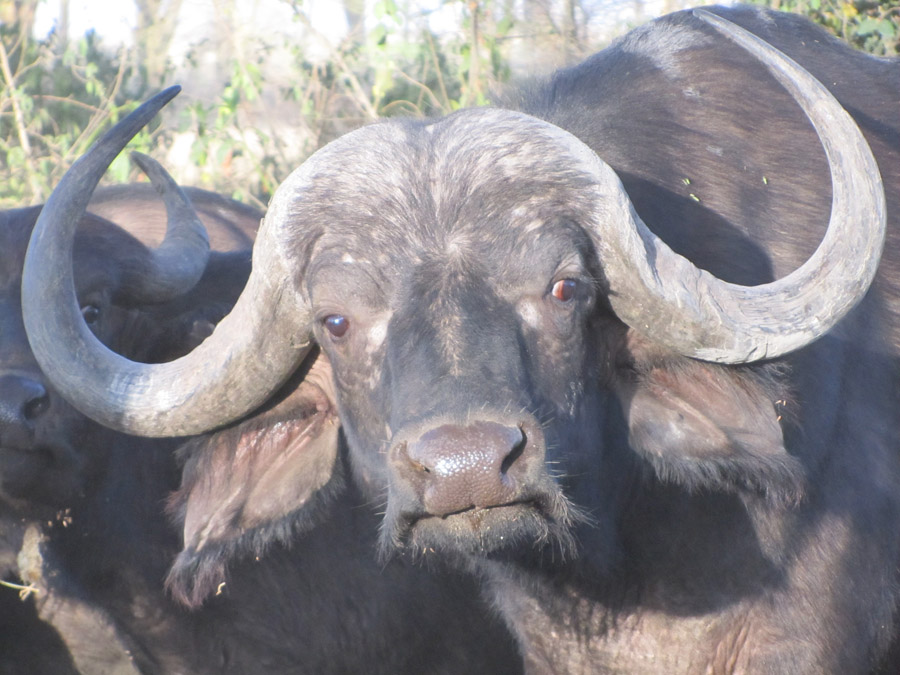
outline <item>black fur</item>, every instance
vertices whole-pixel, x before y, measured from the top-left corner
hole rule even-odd
[[[800,17],[737,6],[712,10],[758,34],[812,71],[856,118],[879,163],[887,193],[889,229],[883,264],[870,294],[829,335],[778,362],[736,367],[696,362],[671,354],[624,326],[612,313],[596,244],[588,233],[583,181],[528,120],[496,122],[482,111],[463,111],[435,121],[394,120],[369,128],[368,143],[331,146],[333,164],[321,167],[291,208],[296,274],[317,318],[315,334],[333,369],[340,419],[350,452],[350,478],[372,501],[388,497],[380,543],[387,557],[402,549],[417,558],[444,557],[478,573],[516,636],[531,672],[864,672],[875,665],[893,636],[900,543],[900,423],[897,418],[900,303],[898,219],[900,177],[900,62],[858,54]],[[747,54],[685,11],[642,26],[581,64],[521,90],[505,103],[574,133],[617,171],[643,220],[680,253],[724,280],[751,285],[782,277],[805,261],[820,240],[830,209],[830,185],[821,145],[794,100]],[[406,460],[409,445],[445,434],[448,448],[475,422],[521,431],[523,439],[503,468],[508,502],[432,513],[425,506],[436,469]],[[483,448],[461,447],[446,456],[450,475]],[[574,281],[575,294],[559,302],[552,290],[559,279]],[[350,329],[335,338],[322,319],[343,316]]]
[[[48,404],[18,417],[21,399],[0,401],[12,413],[0,420],[0,573],[3,579],[37,588],[37,594],[21,602],[15,589],[0,587],[0,608],[16,610],[1,618],[0,672],[285,673],[519,673],[521,666],[510,636],[482,605],[472,580],[444,570],[431,572],[397,561],[386,566],[376,561],[377,517],[364,498],[341,486],[335,422],[329,462],[318,471],[325,479],[317,483],[314,452],[289,454],[289,445],[300,433],[262,412],[243,424],[200,439],[181,449],[185,478],[172,507],[178,519],[203,528],[209,519],[221,516],[219,535],[203,547],[186,529],[187,550],[166,514],[165,503],[182,480],[176,451],[183,440],[142,440],[103,429],[76,412],[57,396],[38,369],[25,338],[18,298],[22,258],[38,208],[0,213],[0,376],[26,376],[46,388]],[[215,253],[196,288],[162,305],[133,307],[123,286],[145,248],[125,231],[89,214],[76,237],[75,262],[79,302],[91,308],[92,328],[105,343],[130,358],[151,362],[172,359],[197,345],[232,305],[249,273],[248,252]],[[266,463],[276,464],[278,480],[312,480],[303,510],[263,523],[258,532],[246,527],[246,518],[268,519],[272,513],[301,507],[265,480]],[[238,487],[246,497],[237,513],[216,500],[224,493],[208,484],[219,479],[229,490],[241,460],[250,471]],[[321,391],[291,407],[291,419],[320,417]],[[154,222],[141,215],[134,226],[151,237]],[[293,464],[277,465],[279,458],[290,458]],[[1,394],[11,396],[18,390],[11,386]],[[167,573],[172,596],[163,588]],[[275,439],[266,447],[257,438]]]

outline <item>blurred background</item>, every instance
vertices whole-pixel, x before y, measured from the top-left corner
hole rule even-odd
[[[396,115],[429,116],[491,101],[491,93],[520,79],[541,76],[599,50],[628,29],[662,14],[699,4],[679,0],[0,0],[0,209],[42,203],[65,170],[109,125],[161,88],[178,83],[184,91],[131,146],[161,160],[181,184],[205,187],[264,208],[278,183],[316,149],[346,131],[377,118]],[[861,1],[821,0],[753,0],[773,8],[805,14],[856,47],[877,55],[896,55],[900,49],[900,0]],[[110,182],[136,181],[140,177],[123,154],[107,174]]]

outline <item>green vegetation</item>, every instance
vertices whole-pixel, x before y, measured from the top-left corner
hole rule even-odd
[[[159,121],[131,144],[134,149],[154,152],[181,182],[217,190],[263,207],[280,181],[318,147],[350,129],[383,116],[444,114],[464,106],[485,104],[494,88],[510,79],[514,61],[547,54],[549,65],[572,61],[600,47],[601,37],[589,35],[590,19],[611,9],[615,0],[443,0],[442,8],[458,18],[459,31],[435,35],[427,14],[412,0],[378,0],[373,19],[363,21],[361,0],[342,0],[349,31],[339,44],[316,49],[322,43],[304,0],[270,0],[291,19],[279,35],[247,36],[235,0],[218,0],[217,33],[194,50],[188,64],[175,69],[166,57],[177,25],[166,11],[181,3],[137,0],[138,18],[133,47],[110,54],[93,34],[70,41],[64,20],[53,35],[40,41],[32,38],[35,7],[41,0],[0,0],[0,209],[43,202],[66,168],[112,123],[160,87],[179,81],[186,89]],[[835,0],[769,0],[764,4],[807,14],[854,45],[876,54],[897,54],[900,0],[873,2],[839,2]],[[118,158],[107,179],[118,182],[141,179],[125,157]],[[688,4],[685,0],[669,0],[671,11]],[[202,86],[214,87],[207,96],[195,92]]]
[[[54,40],[42,42],[31,39],[21,24],[3,22],[0,26],[0,158],[0,207],[5,208],[26,205],[44,200],[67,167],[82,154],[105,128],[135,107],[137,98],[125,95],[123,87],[128,71],[99,49],[93,35],[63,46]],[[121,158],[111,167],[110,179],[121,182],[128,180],[130,170],[126,159]],[[134,149],[148,151],[154,144],[152,131],[144,131],[134,142]]]
[[[900,0],[858,1],[846,2],[839,0],[745,0],[754,4],[759,4],[783,11],[804,14],[850,44],[866,52],[880,56],[895,56],[900,54]]]

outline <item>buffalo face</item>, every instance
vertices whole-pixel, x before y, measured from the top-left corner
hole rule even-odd
[[[359,472],[377,493],[387,488],[388,506],[384,540],[424,550],[448,539],[468,551],[504,548],[523,538],[542,540],[552,537],[567,547],[566,527],[577,517],[558,480],[588,473],[597,462],[582,453],[566,456],[586,438],[599,439],[607,367],[595,357],[607,340],[621,341],[622,327],[605,307],[597,257],[589,237],[580,226],[578,182],[551,161],[534,161],[547,153],[513,128],[483,134],[462,116],[437,125],[410,125],[390,154],[402,158],[365,201],[366,222],[339,202],[313,195],[308,219],[332,224],[319,238],[297,242],[299,249],[311,251],[305,283],[315,317],[316,335],[334,368],[343,425]],[[496,149],[498,166],[470,163],[487,144]],[[374,156],[354,164],[366,173]],[[409,154],[408,147],[425,147],[421,156]],[[513,174],[532,177],[512,185]],[[348,183],[363,178],[341,172]]]
[[[39,209],[31,208],[0,213],[0,332],[4,336],[0,347],[0,494],[5,502],[19,503],[20,499],[59,507],[81,491],[86,469],[82,455],[78,450],[79,439],[97,426],[74,410],[49,384],[37,364],[30,350],[22,321],[20,294],[22,262],[30,233]],[[79,275],[80,285],[77,291],[85,318],[102,340],[104,328],[117,321],[109,312],[109,296],[102,289],[110,287],[104,273],[111,268],[81,257],[89,274]]]
[[[593,536],[610,531],[616,505],[643,466],[690,481],[717,481],[733,489],[732,478],[740,472],[751,485],[773,477],[774,493],[798,488],[798,464],[785,453],[771,398],[778,389],[768,376],[698,364],[656,347],[625,326],[611,311],[602,262],[589,226],[597,207],[584,197],[585,177],[570,169],[537,135],[515,125],[478,126],[469,115],[458,115],[433,124],[408,124],[389,151],[394,163],[368,192],[343,201],[314,186],[294,217],[303,222],[328,223],[327,230],[299,231],[291,246],[303,257],[303,287],[314,318],[314,334],[332,364],[343,426],[357,473],[376,496],[388,494],[382,545],[420,552],[438,548],[480,554],[543,549],[574,553],[574,542],[588,535],[572,527],[590,521]],[[374,154],[355,148],[353,159],[317,173],[322,185],[372,183]],[[703,398],[717,386],[719,409],[707,414]],[[626,450],[632,446],[647,460],[635,461]]]
[[[146,363],[173,358],[192,348],[205,337],[239,292],[243,278],[231,283],[219,278],[221,269],[233,264],[246,269],[246,253],[221,254],[207,268],[206,232],[177,187],[159,165],[148,158],[135,157],[163,196],[170,223],[168,242],[155,251],[146,247],[126,230],[89,212],[78,218],[78,232],[74,239],[72,258],[78,312],[93,336],[108,348]],[[61,508],[84,494],[93,477],[103,470],[108,459],[105,439],[114,434],[78,412],[52,385],[35,358],[25,332],[21,301],[23,264],[29,239],[41,211],[41,206],[0,212],[0,437],[0,497],[6,505]],[[134,215],[122,225],[162,239],[166,229],[164,217]],[[157,253],[181,239],[181,252],[190,263],[165,266]],[[192,278],[206,271],[208,276],[196,285],[183,283],[185,269]],[[127,212],[129,195],[116,191],[120,208]],[[133,202],[143,204],[148,200],[140,188]],[[206,302],[196,303],[194,299],[205,292]],[[173,283],[166,282],[168,272],[178,279]],[[198,244],[184,246],[185,238]]]
[[[712,44],[709,22],[759,59],[806,113],[822,142],[831,174],[832,215],[817,251],[791,273],[773,280],[777,256],[779,274],[805,259],[820,209],[794,209],[796,195],[782,185],[791,208],[747,210],[744,199],[717,204],[715,191],[668,215],[667,205],[683,202],[670,183],[686,184],[682,166],[733,156],[737,182],[753,180],[739,149],[756,140],[756,126],[740,123],[745,143],[731,144],[692,114],[716,98],[697,94],[692,79],[675,97],[690,96],[685,125],[702,133],[704,144],[686,147],[673,123],[673,145],[657,157],[655,144],[635,135],[635,144],[667,180],[631,199],[603,155],[618,164],[632,139],[614,139],[609,151],[606,118],[591,106],[565,108],[565,72],[533,115],[499,109],[468,110],[431,122],[399,121],[370,125],[326,145],[279,186],[255,246],[248,288],[211,337],[185,358],[163,367],[121,363],[93,347],[82,331],[66,348],[55,348],[55,329],[79,330],[80,321],[44,322],[28,309],[59,289],[40,282],[40,263],[65,262],[66,205],[77,206],[76,178],[65,177],[56,192],[61,207],[36,226],[24,310],[35,353],[86,413],[127,433],[164,436],[198,434],[240,418],[286,385],[315,340],[330,363],[339,420],[350,458],[349,470],[371,504],[385,504],[381,548],[464,554],[463,566],[476,565],[535,670],[595,671],[613,658],[668,652],[670,638],[677,648],[659,672],[743,666],[743,649],[794,635],[791,624],[817,631],[828,623],[833,633],[812,647],[851,649],[855,623],[888,625],[891,604],[881,582],[896,559],[889,540],[879,558],[843,535],[863,522],[862,533],[875,533],[867,516],[881,509],[877,492],[863,510],[849,510],[836,535],[832,516],[847,506],[846,483],[861,496],[872,487],[865,448],[838,456],[827,485],[820,480],[830,446],[811,420],[806,398],[818,380],[789,373],[833,368],[829,345],[847,335],[838,323],[864,297],[878,267],[887,222],[883,185],[863,135],[827,89],[774,49],[705,12],[684,16],[685,24],[703,18],[702,34],[692,44],[702,51]],[[244,508],[232,498],[228,473],[209,470],[233,455],[197,464],[194,517],[190,494],[181,499],[190,549],[174,571],[174,587],[193,577],[195,551],[206,568],[230,534],[254,536]],[[288,507],[303,512],[313,491],[329,494],[335,432],[329,405],[315,406],[305,447],[318,458],[315,480],[295,480],[291,471],[270,471],[277,456],[263,433],[259,466],[274,483],[248,515],[272,520],[277,537],[296,514],[283,513],[276,498],[289,494]],[[811,150],[784,126],[759,165]],[[663,220],[660,231],[689,246],[693,262],[680,255],[641,222],[638,211]],[[625,42],[613,48],[600,63],[631,71]],[[807,501],[797,509],[782,508],[811,478]],[[62,367],[73,348],[91,365],[75,371]],[[104,168],[114,152],[92,150],[85,164]],[[827,393],[842,398],[845,381],[830,374]],[[592,90],[587,100],[632,93],[628,89]],[[737,282],[728,268],[734,258],[745,286],[712,275],[712,269]],[[797,174],[796,181],[824,185],[824,174]],[[836,582],[854,561],[859,568],[849,585]],[[777,235],[756,247],[745,236],[760,232]],[[756,661],[756,667],[770,670],[798,660]],[[203,475],[225,475],[225,486],[203,484]],[[693,53],[679,29],[673,50]],[[834,334],[797,356],[791,355],[835,329]],[[90,378],[92,397],[79,396]],[[116,396],[104,395],[112,378]]]

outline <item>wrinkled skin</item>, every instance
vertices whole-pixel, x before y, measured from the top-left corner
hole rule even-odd
[[[349,489],[333,499],[322,489],[319,507],[303,519],[285,519],[267,530],[266,555],[241,541],[224,550],[204,551],[208,575],[195,578],[191,552],[182,553],[166,592],[162,583],[179,550],[180,536],[163,509],[182,473],[175,451],[181,440],[152,441],[119,435],[81,416],[56,394],[36,365],[25,338],[18,298],[22,259],[37,208],[0,213],[0,405],[5,416],[0,420],[0,576],[9,581],[34,587],[38,592],[22,603],[14,589],[0,587],[0,672],[253,673],[517,673],[521,665],[509,634],[485,612],[471,579],[445,572],[435,573],[398,563],[385,566],[375,560],[377,518],[366,498]],[[248,252],[214,254],[201,282],[189,292],[156,306],[130,306],[121,271],[144,247],[113,224],[89,214],[82,220],[74,254],[77,295],[92,329],[104,343],[129,357],[149,362],[171,359],[196,346],[230,308],[249,272]],[[171,509],[178,521],[187,512],[185,539],[192,540],[191,524],[234,504],[213,481],[192,482],[192,466],[216,467],[237,447],[244,448],[244,512],[277,507],[260,467],[274,456],[301,446],[304,427],[322,422],[336,438],[337,428],[326,395],[311,376],[277,406],[223,432],[198,438],[180,452],[187,473]],[[324,465],[280,463],[280,478],[338,485],[342,458],[333,455]],[[257,453],[253,440],[270,424],[278,429],[276,441]],[[160,210],[151,221],[141,216],[137,233],[159,239],[147,223],[165,224]],[[221,480],[236,475],[237,468],[225,465],[215,474]],[[238,542],[243,528],[218,532]],[[216,244],[216,227],[198,208]],[[273,539],[297,539],[290,551]],[[223,561],[233,561],[227,575]]]
[[[897,221],[900,62],[857,54],[797,17],[738,8],[715,10],[763,37],[810,69],[857,119],[880,165],[887,192],[889,231],[882,268],[869,295],[845,320],[818,342],[776,362],[731,367],[701,363],[668,352],[621,323],[609,308],[604,279],[575,175],[526,127],[480,125],[477,113],[464,112],[434,121],[391,121],[383,125],[378,146],[349,148],[329,167],[321,167],[291,210],[294,280],[315,315],[315,336],[332,366],[337,403],[354,483],[372,500],[388,500],[380,534],[383,555],[449,560],[477,572],[518,640],[529,672],[859,673],[875,667],[892,637],[896,599],[900,486],[897,353],[900,346]],[[514,98],[510,104],[573,132],[617,170],[644,221],[683,255],[727,281],[753,285],[783,276],[807,259],[829,218],[829,180],[819,142],[793,101],[745,54],[683,12],[644,26],[593,58]]]

